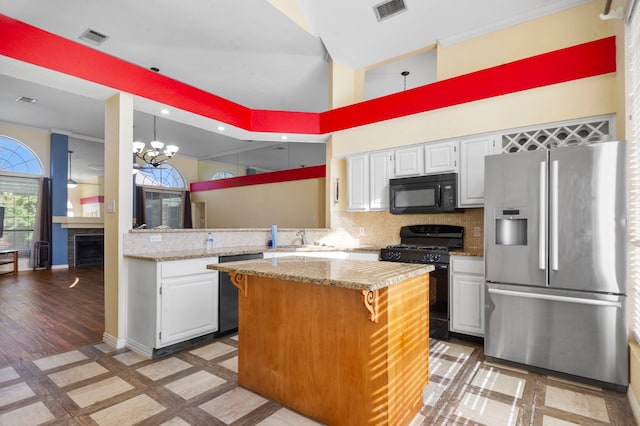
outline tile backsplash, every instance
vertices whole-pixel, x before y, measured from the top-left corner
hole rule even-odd
[[[370,245],[382,247],[392,244],[400,243],[399,231],[402,226],[420,224],[442,224],[462,226],[465,228],[464,243],[464,249],[473,250],[483,250],[484,228],[483,224],[484,218],[484,208],[473,208],[457,213],[435,214],[401,215],[393,215],[386,211],[374,212],[356,212],[332,211],[332,229],[343,229],[348,234],[359,241],[359,245]],[[479,236],[475,235],[474,231],[479,231]]]
[[[206,242],[208,231],[212,232],[214,239],[213,248],[248,246],[266,247],[271,235],[271,229],[252,228],[254,229],[192,229],[170,230],[136,230],[126,233],[124,237],[124,247],[123,251],[125,255],[138,254],[145,254],[178,250],[201,250],[206,248]],[[278,232],[278,245],[301,244],[301,238],[296,234],[302,229],[280,228]],[[305,229],[308,243],[311,244],[325,240],[330,231],[322,228]]]
[[[426,215],[392,215],[387,212],[332,212],[332,229],[316,228],[306,228],[308,244],[318,243],[346,247],[366,246],[371,247],[383,247],[400,242],[399,232],[401,226],[419,224],[442,224],[462,226],[465,228],[464,243],[464,250],[483,250],[483,209],[477,208],[458,213]],[[124,254],[145,254],[157,252],[191,249],[197,250],[206,248],[207,231],[212,231],[214,238],[214,247],[261,246],[266,247],[270,236],[271,229],[253,228],[255,229],[195,229],[173,230],[134,230],[124,235]],[[278,232],[278,245],[301,244],[300,237],[295,234],[302,229],[280,228]],[[479,230],[479,236],[475,235],[475,230]]]

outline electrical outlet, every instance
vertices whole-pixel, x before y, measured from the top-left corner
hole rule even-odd
[[[473,234],[474,232],[474,237],[481,237],[481,228],[479,227],[474,227]]]
[[[150,242],[161,242],[162,240],[162,236],[160,235],[152,235],[154,236],[150,236]]]
[[[365,229],[364,227],[360,227],[359,230],[359,234],[360,236],[364,236],[365,234]]]

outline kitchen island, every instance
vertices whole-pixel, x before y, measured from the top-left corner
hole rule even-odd
[[[239,291],[239,349],[238,382],[241,386],[330,425],[408,425],[422,407],[422,391],[428,380],[428,341],[429,337],[428,298],[429,273],[434,266],[397,263],[318,258],[287,257],[207,265],[211,269],[228,272]]]

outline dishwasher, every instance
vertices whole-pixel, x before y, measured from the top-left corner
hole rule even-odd
[[[238,289],[231,283],[231,279],[228,273],[219,271],[219,290],[218,329],[217,336],[223,336],[237,332],[238,328]],[[219,263],[224,263],[254,259],[263,259],[263,253],[246,254],[225,256],[219,256]]]

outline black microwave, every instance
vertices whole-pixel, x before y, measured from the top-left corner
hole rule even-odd
[[[390,213],[395,214],[445,213],[457,211],[457,173],[432,175],[402,178],[390,179],[389,184],[389,191]]]

